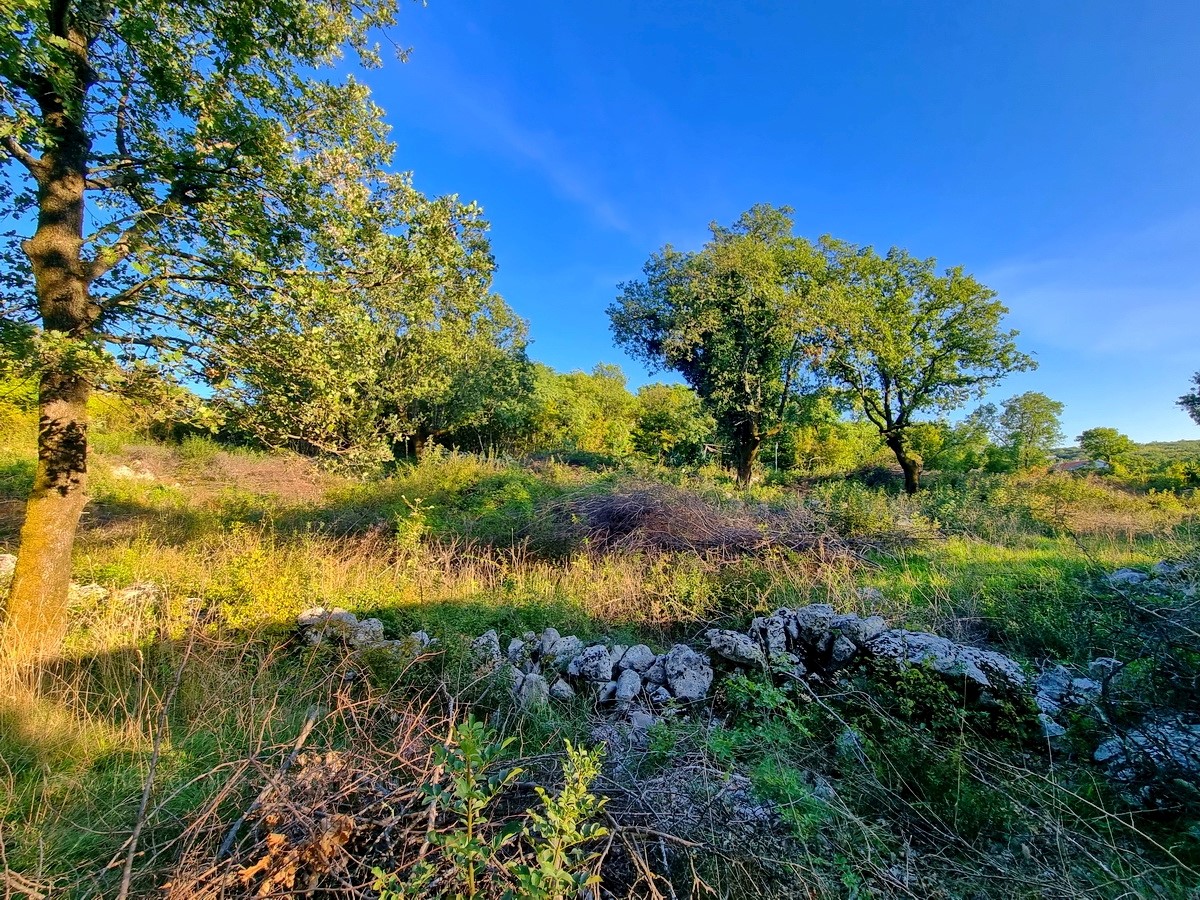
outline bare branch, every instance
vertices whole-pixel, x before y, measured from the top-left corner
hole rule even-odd
[[[21,162],[34,178],[40,180],[47,169],[43,160],[35,156],[17,141],[15,137],[10,135],[4,137],[3,142],[4,147],[12,157]]]

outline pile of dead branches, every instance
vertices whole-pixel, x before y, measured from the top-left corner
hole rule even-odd
[[[821,558],[845,555],[851,548],[812,510],[798,505],[772,506],[733,500],[717,501],[679,487],[646,481],[620,486],[609,492],[580,494],[560,500],[550,511],[549,526],[558,542],[575,547],[585,546],[599,551],[692,552],[707,556],[732,557],[760,554],[777,549],[814,555]]]

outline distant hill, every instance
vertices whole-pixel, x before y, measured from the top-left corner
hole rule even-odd
[[[1177,462],[1196,461],[1200,460],[1200,439],[1194,440],[1159,441],[1136,444],[1127,461],[1138,467],[1152,468]],[[1078,446],[1056,448],[1051,454],[1058,461],[1081,459],[1084,455]]]

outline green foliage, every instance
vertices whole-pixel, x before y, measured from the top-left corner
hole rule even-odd
[[[699,397],[690,389],[681,385],[651,384],[641,387],[636,396],[635,424],[632,435],[632,443],[635,450],[644,456],[657,462],[674,466],[693,465],[699,463],[705,455],[705,447],[714,437],[715,421],[703,410]]]
[[[1098,427],[1086,430],[1078,436],[1077,441],[1084,455],[1094,460],[1102,460],[1111,466],[1124,459],[1133,449],[1134,445],[1131,439],[1114,428]]]
[[[808,243],[792,235],[791,209],[759,205],[744,213],[732,227],[710,226],[712,239],[698,252],[681,253],[668,245],[646,261],[643,280],[620,284],[621,295],[608,310],[616,343],[653,368],[677,371],[696,392],[730,442],[740,481],[747,485],[763,439],[781,429],[787,407],[800,394],[806,358],[799,338],[803,313],[811,282]]]
[[[1004,401],[1001,412],[995,419],[994,434],[997,444],[1002,449],[1010,469],[1020,471],[1047,464],[1052,449],[1064,440],[1060,420],[1064,405],[1038,392],[1027,392]]]
[[[602,752],[576,748],[567,740],[563,766],[564,786],[555,797],[539,786],[535,789],[543,805],[543,812],[530,810],[521,834],[533,845],[535,864],[518,863],[510,868],[520,890],[509,895],[515,900],[567,900],[599,885],[600,874],[588,871],[600,854],[586,850],[584,845],[607,834],[607,829],[591,821],[603,808],[606,801],[595,797],[590,791],[591,784],[599,776]]]
[[[443,777],[425,787],[429,807],[438,825],[427,837],[436,853],[416,863],[404,876],[375,867],[375,886],[382,900],[449,896],[459,900],[469,900],[494,893],[493,885],[511,879],[519,888],[504,895],[522,900],[565,900],[599,884],[599,876],[589,870],[597,855],[585,846],[608,832],[591,821],[603,808],[605,801],[591,794],[590,785],[600,773],[601,752],[577,748],[568,741],[563,765],[564,787],[554,796],[538,785],[536,789],[543,809],[528,810],[520,827],[497,827],[489,810],[523,770],[503,767],[504,754],[515,738],[498,739],[493,729],[472,716],[453,727],[445,745],[436,749],[435,762]],[[503,851],[519,838],[528,843],[533,859],[532,864],[504,856]]]
[[[809,324],[818,371],[830,382],[848,391],[905,468],[907,490],[915,492],[920,463],[911,450],[910,432],[915,414],[955,409],[1010,372],[1033,368],[1033,360],[1016,349],[1015,332],[1000,330],[1006,309],[990,290],[956,267],[938,276],[935,259],[918,259],[895,247],[882,257],[873,250],[823,237],[819,248],[824,260],[821,290]]]
[[[1192,382],[1194,389],[1180,397],[1177,403],[1192,419],[1195,422],[1200,426],[1200,372],[1196,372],[1192,378]]]
[[[625,377],[618,366],[599,364],[589,373],[582,372],[558,373],[543,365],[535,365],[533,376],[533,392],[526,411],[527,421],[523,443],[525,449],[539,452],[560,452],[594,454],[610,458],[624,457],[630,452],[636,402],[627,389]]]

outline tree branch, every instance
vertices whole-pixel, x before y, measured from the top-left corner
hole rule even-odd
[[[12,157],[20,162],[32,174],[34,178],[40,181],[46,170],[46,165],[42,159],[36,157],[28,150],[19,143],[15,137],[9,135],[4,137],[3,142],[4,147]]]

